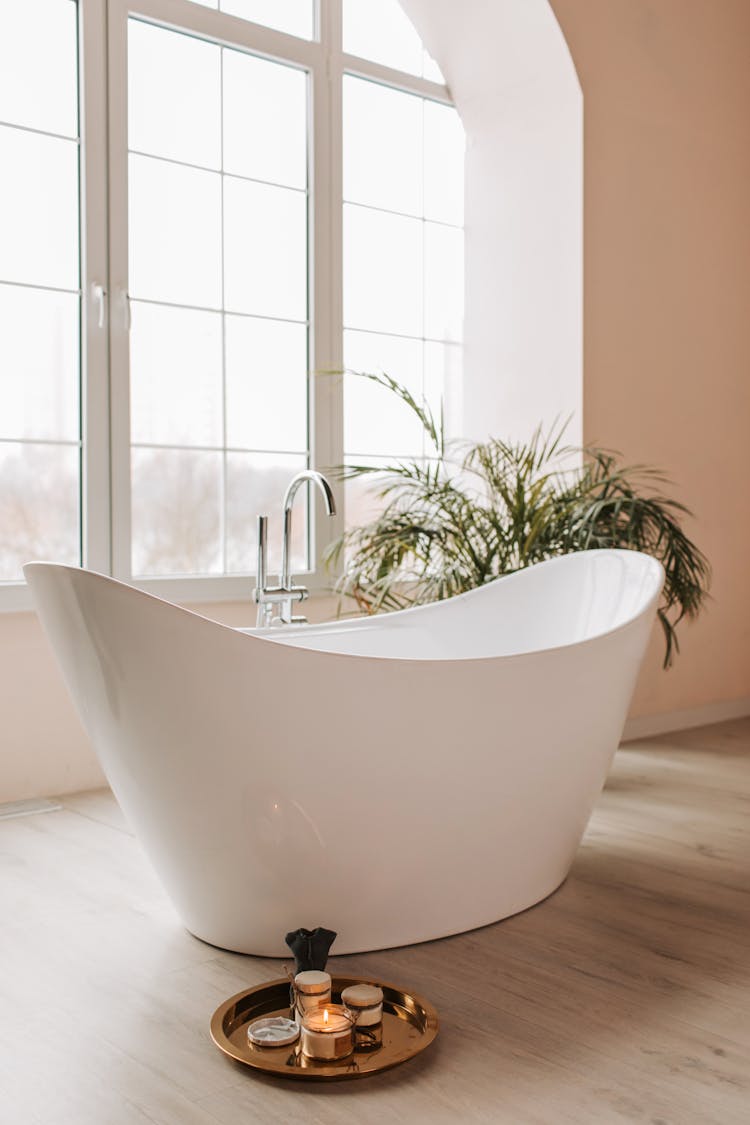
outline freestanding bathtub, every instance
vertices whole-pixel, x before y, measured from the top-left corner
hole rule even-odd
[[[565,879],[617,745],[663,583],[662,566],[645,554],[612,550],[562,556],[442,603],[345,623],[260,630],[234,630],[96,573],[47,562],[24,567],[44,626],[61,665],[67,685],[118,800],[190,932],[208,942],[234,951],[274,957],[286,955],[285,932],[319,924],[338,931],[337,954],[415,943],[468,930],[509,916],[545,898]]]

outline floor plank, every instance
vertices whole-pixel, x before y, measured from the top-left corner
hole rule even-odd
[[[279,974],[279,962],[225,953],[186,934],[111,795],[105,791],[64,797],[62,812],[0,822],[0,1122],[4,1125],[234,1125],[237,1121],[293,1123],[457,1122],[542,1125],[635,1122],[668,1125],[748,1125],[750,1113],[750,719],[626,745],[619,753],[567,883],[534,909],[480,931],[408,949],[332,959],[331,967],[410,984],[439,1006],[442,1031],[431,1051],[404,1067],[359,1084],[282,1084],[251,1074],[220,1056],[208,1039],[207,1019],[225,996]]]

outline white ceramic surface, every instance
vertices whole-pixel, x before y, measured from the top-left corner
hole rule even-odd
[[[322,925],[337,931],[336,954],[410,944],[478,927],[520,911],[550,894],[566,876],[617,745],[663,583],[660,564],[634,551],[593,551],[554,559],[446,602],[370,619],[266,631],[231,629],[102,575],[56,564],[31,562],[24,570],[66,682],[117,798],[190,932],[218,946],[264,956],[288,956],[283,934],[295,928]]]

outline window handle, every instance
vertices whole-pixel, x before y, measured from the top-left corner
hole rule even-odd
[[[131,304],[130,296],[127,290],[123,290],[124,313],[125,321],[125,328],[127,333],[130,333],[132,325]]]
[[[104,328],[105,310],[105,305],[107,294],[105,289],[101,283],[93,283],[91,287],[91,293],[92,299],[96,305],[98,310],[97,324],[99,329]]]

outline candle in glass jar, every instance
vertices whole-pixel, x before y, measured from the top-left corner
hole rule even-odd
[[[325,1008],[309,1012],[304,1015],[301,1026],[301,1042],[303,1054],[312,1059],[331,1060],[346,1057],[352,1053],[354,1045],[352,1020],[340,1005],[331,1005]]]
[[[355,1016],[357,1028],[376,1026],[381,1023],[383,1018],[383,991],[379,986],[365,983],[348,986],[341,994],[342,1004]]]
[[[296,999],[295,1016],[297,1023],[301,1024],[303,1017],[308,1013],[331,1005],[331,977],[327,972],[311,970],[298,973],[294,979]]]

